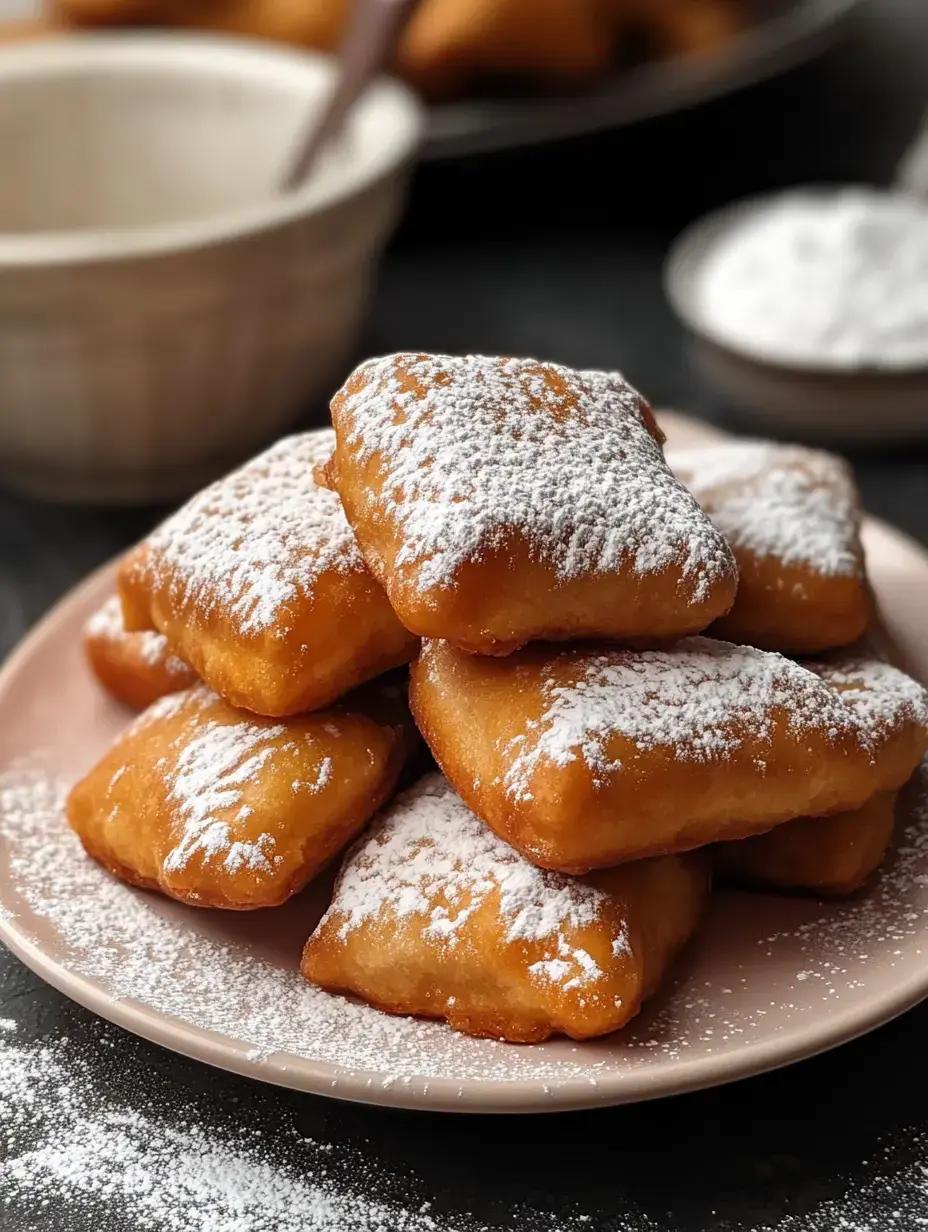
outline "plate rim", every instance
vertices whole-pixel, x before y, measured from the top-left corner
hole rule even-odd
[[[823,1015],[813,1032],[806,1026],[786,1034],[781,1042],[767,1038],[740,1047],[734,1057],[730,1052],[674,1062],[671,1071],[639,1069],[564,1079],[515,1078],[511,1080],[414,1077],[384,1084],[389,1075],[383,1071],[354,1070],[288,1053],[274,1053],[258,1058],[251,1056],[246,1043],[191,1023],[132,998],[114,998],[97,978],[74,970],[48,952],[28,932],[17,916],[0,912],[0,939],[28,968],[61,993],[106,1020],[167,1050],[241,1076],[302,1092],[356,1103],[414,1111],[505,1114],[579,1111],[673,1096],[718,1086],[767,1073],[823,1053],[871,1032],[928,998],[928,966],[895,987],[892,992],[833,1023],[830,1015]],[[73,609],[86,602],[114,572],[119,556],[98,567],[57,601],[26,634],[0,668],[0,695],[59,626],[68,622]],[[917,560],[928,583],[928,550],[911,536],[880,519],[867,517],[867,524]]]

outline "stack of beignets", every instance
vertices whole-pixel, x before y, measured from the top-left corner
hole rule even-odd
[[[316,985],[391,1012],[443,1019],[458,1030],[527,1044],[559,1032],[580,1040],[619,1029],[659,987],[705,909],[713,865],[724,882],[829,895],[853,893],[875,871],[891,841],[895,798],[928,749],[928,698],[923,687],[858,642],[871,618],[856,491],[845,463],[824,453],[737,440],[663,457],[663,435],[645,401],[618,375],[520,359],[403,354],[362,363],[332,401],[333,429],[290,438],[194,498],[129,554],[119,571],[122,625],[112,603],[88,628],[87,653],[104,686],[134,705],[164,692],[70,794],[69,817],[89,853],[118,877],[198,906],[243,909],[278,905],[316,876],[349,842],[327,911],[305,946],[302,973]],[[415,754],[417,727],[439,766],[390,802]]]

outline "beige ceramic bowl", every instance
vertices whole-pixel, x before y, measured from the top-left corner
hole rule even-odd
[[[692,358],[698,370],[731,406],[753,420],[759,429],[776,436],[853,445],[865,443],[891,446],[907,441],[928,439],[928,370],[884,371],[841,369],[824,365],[816,369],[774,362],[745,348],[737,349],[715,330],[700,301],[699,286],[703,269],[716,244],[729,235],[732,228],[776,201],[778,197],[760,197],[726,207],[691,225],[674,244],[665,263],[664,281],[668,299],[689,332]]]
[[[334,69],[327,58],[229,40],[132,34],[68,39],[0,52],[0,479],[27,491],[57,499],[138,502],[182,496],[280,431],[339,380],[356,339],[377,258],[398,213],[406,174],[423,128],[420,108],[408,91],[392,81],[377,81],[356,109],[341,140],[306,187],[287,197],[275,190],[306,118],[323,99]]]

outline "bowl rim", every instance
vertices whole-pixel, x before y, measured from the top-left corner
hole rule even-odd
[[[197,219],[121,227],[15,233],[0,231],[0,268],[8,269],[105,262],[170,255],[245,239],[327,211],[359,195],[410,162],[424,135],[425,112],[419,98],[396,78],[381,76],[373,81],[357,105],[360,110],[389,109],[381,140],[364,142],[357,156],[346,161],[345,171],[319,189],[311,182],[296,190]],[[168,78],[210,73],[217,79],[243,79],[296,88],[335,77],[335,56],[243,38],[194,33],[120,31],[89,34],[78,33],[63,39],[17,46],[0,52],[0,99],[5,85],[24,80],[37,81],[110,71],[120,75],[139,69],[160,71]]]
[[[694,220],[672,241],[663,263],[662,282],[665,295],[676,316],[696,338],[732,358],[785,378],[840,382],[867,380],[891,383],[928,377],[928,364],[902,364],[887,366],[806,361],[799,363],[780,358],[750,344],[737,344],[726,334],[715,328],[707,313],[701,308],[696,289],[701,268],[715,245],[741,222],[791,198],[835,195],[850,188],[890,194],[890,190],[874,184],[842,182],[800,184],[735,200]]]

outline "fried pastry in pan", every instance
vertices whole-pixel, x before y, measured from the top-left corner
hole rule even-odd
[[[90,856],[122,880],[197,906],[245,910],[279,905],[303,887],[355,836],[392,792],[416,741],[402,688],[394,684],[372,684],[330,709],[281,724],[236,710],[202,685],[161,699],[139,717],[89,774],[72,789],[67,804],[68,819]]]
[[[699,637],[684,640],[669,650],[637,652],[611,648],[531,646],[504,661],[465,655],[445,643],[427,641],[412,671],[410,699],[417,723],[440,767],[470,807],[507,841],[540,866],[573,873],[760,833],[790,819],[858,808],[876,792],[896,790],[909,778],[928,746],[928,699],[922,686],[893,667],[871,660],[850,660],[804,666],[773,653]]]
[[[504,75],[527,76],[543,82],[581,82],[599,74],[608,66],[613,48],[610,25],[598,3],[586,0],[462,0],[422,0],[401,40],[397,55],[397,71],[431,97],[461,93],[475,78]]]
[[[849,466],[835,455],[797,446],[751,441],[724,441],[698,448],[668,451],[667,459],[675,475],[687,486],[730,543],[738,565],[739,585],[733,608],[712,626],[712,635],[790,654],[808,655],[855,642],[866,630],[871,612],[861,540],[859,499]]]
[[[271,717],[287,716],[323,707],[365,681],[406,662],[416,653],[417,639],[398,622],[383,591],[364,564],[337,496],[316,483],[313,469],[330,455],[335,439],[330,429],[286,438],[240,469],[199,493],[129,554],[120,567],[117,581],[128,630],[158,629],[211,688],[235,705]]]
[[[720,844],[716,850],[716,868],[723,879],[738,884],[774,889],[807,891],[821,896],[838,897],[852,894],[860,889],[881,863],[892,840],[897,792],[880,792],[859,808],[825,817],[800,818],[779,826],[765,834],[737,842]]]
[[[164,636],[153,631],[126,633],[119,597],[113,594],[86,623],[83,638],[86,657],[98,681],[110,695],[133,709],[142,710],[161,697],[191,687],[197,680],[196,673],[174,653]]]
[[[708,895],[710,861],[704,852],[640,862],[580,879],[536,869],[482,824],[439,775],[432,774],[395,800],[346,856],[330,908],[305,946],[301,970],[310,981],[334,992],[352,993],[389,1012],[443,1019],[459,1031],[517,1042],[536,1042],[558,1033],[582,1039],[614,1031],[629,1021],[660,984],[674,956],[694,930]]]
[[[662,436],[646,403],[618,374],[579,372],[533,360],[407,354],[361,364],[332,402],[337,451],[325,474],[339,493],[365,559],[406,627],[418,634],[444,638],[472,653],[503,655],[532,640],[671,638],[699,630],[729,609],[736,590],[736,569],[727,544],[665,465],[661,449]]]
[[[614,15],[619,32],[631,32],[646,39],[649,48],[662,56],[709,55],[719,51],[744,25],[744,8],[731,0],[610,0],[609,7]]]
[[[280,42],[323,51],[336,51],[344,27],[348,6],[347,0],[203,0],[192,4],[187,1],[172,16],[173,22],[185,27]]]
[[[180,7],[177,0],[53,0],[52,9],[62,21],[76,25],[100,26],[147,23],[171,19]]]

